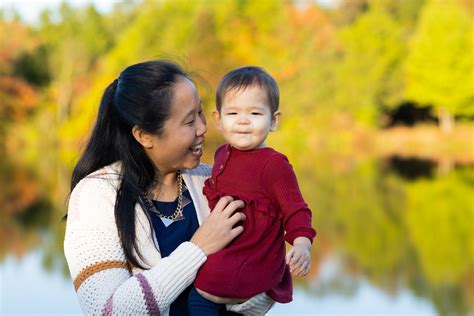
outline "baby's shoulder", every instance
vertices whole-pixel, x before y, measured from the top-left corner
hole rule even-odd
[[[270,161],[273,162],[287,162],[289,161],[286,155],[270,147],[266,147],[264,151],[262,151],[262,156],[264,156],[266,162]]]

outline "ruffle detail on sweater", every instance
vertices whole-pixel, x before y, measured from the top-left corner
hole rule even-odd
[[[248,195],[246,196],[233,196],[233,198],[244,201],[245,205],[244,211],[249,212],[256,211],[267,216],[271,217],[275,220],[280,220],[283,218],[282,214],[278,211],[277,207],[266,198],[262,197],[255,197]],[[223,197],[228,195],[221,192],[213,188],[208,182],[211,179],[207,179],[203,191],[204,195],[207,197],[211,210],[215,207],[218,201]]]

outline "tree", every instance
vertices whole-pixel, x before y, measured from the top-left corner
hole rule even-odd
[[[442,131],[449,132],[454,126],[453,114],[474,114],[474,83],[473,78],[474,72],[474,55],[473,18],[467,8],[463,7],[459,1],[455,0],[448,1],[438,0],[432,0],[423,9],[416,32],[410,44],[410,51],[406,61],[406,84],[408,97],[420,104],[431,104],[437,112],[440,127]]]
[[[404,50],[402,28],[393,17],[383,10],[376,8],[372,9],[359,17],[354,24],[342,28],[340,32],[341,56],[335,67],[338,91],[334,98],[334,102],[337,107],[351,113],[355,119],[368,125],[373,125],[377,119],[378,109],[387,93],[386,84],[392,80],[392,76],[397,73],[399,62]]]

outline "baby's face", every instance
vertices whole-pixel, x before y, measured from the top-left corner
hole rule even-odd
[[[242,90],[232,90],[227,92],[224,96],[220,113],[214,111],[214,117],[218,127],[227,142],[239,150],[249,150],[259,148],[265,146],[264,142],[269,132],[275,128],[278,122],[279,114],[278,112],[272,115],[265,90],[255,85]]]

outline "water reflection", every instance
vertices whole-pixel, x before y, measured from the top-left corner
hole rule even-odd
[[[393,156],[387,159],[387,171],[392,170],[405,179],[410,180],[415,180],[422,177],[429,178],[433,178],[435,173],[437,164],[432,160],[428,159],[414,158],[405,158],[397,156]]]
[[[313,248],[313,266],[309,277],[295,280],[295,302],[289,305],[278,305],[271,314],[323,314],[415,313],[419,315],[466,315],[474,310],[474,213],[472,195],[474,187],[474,166],[459,165],[453,162],[447,168],[441,163],[426,159],[405,158],[397,156],[380,159],[373,158],[338,160],[329,155],[317,155],[311,161],[292,159],[304,194],[314,212],[314,225],[318,228],[317,246]],[[47,284],[61,290],[33,293],[26,297],[37,297],[39,301],[73,302],[74,309],[62,311],[70,313],[78,312],[76,300],[69,279],[62,251],[64,224],[60,222],[65,206],[65,193],[58,195],[50,179],[43,179],[44,170],[40,175],[5,159],[0,166],[0,187],[7,188],[0,191],[1,214],[0,235],[5,242],[0,246],[2,296],[2,315],[7,301],[9,312],[25,310],[20,297],[24,297],[25,289],[18,287],[11,289],[12,283],[21,284],[21,276],[25,279],[24,286],[40,283],[39,290]]]

